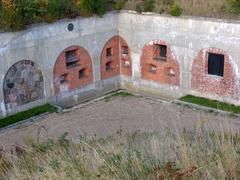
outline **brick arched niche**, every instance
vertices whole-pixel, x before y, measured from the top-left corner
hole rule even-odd
[[[33,102],[39,99],[44,98],[44,84],[42,71],[39,69],[35,63],[29,60],[21,60],[10,67],[10,68],[6,74],[4,80],[3,86],[4,98],[7,111],[8,110],[13,108],[19,106],[32,102]]]
[[[124,39],[119,36],[114,36],[107,42],[103,49],[101,57],[101,73],[102,79],[105,79],[113,77],[121,74],[129,76],[132,76],[132,65],[131,58],[130,49],[128,45]]]
[[[67,48],[61,53],[56,61],[54,69],[54,83],[55,95],[57,95],[63,92],[66,92],[74,90],[93,83],[93,72],[92,61],[90,56],[88,52],[83,48],[79,46],[72,46]]]
[[[233,96],[234,95],[235,83],[235,77],[233,68],[228,54],[222,50],[217,48],[208,48],[210,49],[205,49],[200,51],[197,55],[193,62],[191,70],[191,83],[192,89],[197,90],[197,91],[207,93],[219,95]]]
[[[169,84],[179,86],[180,82],[180,71],[179,64],[177,61],[169,44],[168,45],[165,41],[159,40],[155,41],[153,41],[145,45],[142,51],[141,62],[141,76],[143,79],[152,80],[161,83],[165,84]]]

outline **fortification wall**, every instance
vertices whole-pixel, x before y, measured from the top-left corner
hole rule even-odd
[[[63,20],[53,24],[39,25],[20,32],[0,34],[0,90],[0,98],[1,102],[0,115],[4,115],[27,109],[48,102],[55,103],[67,107],[74,105],[91,97],[96,97],[108,92],[122,88],[164,96],[178,97],[187,94],[192,94],[234,103],[240,105],[240,74],[239,70],[240,64],[240,22],[229,22],[222,20],[185,17],[177,18],[152,14],[140,15],[123,11],[119,13],[109,13],[101,17],[80,18],[73,20]],[[222,76],[208,75],[207,70],[207,60],[210,53],[224,56],[224,72]],[[72,31],[68,29],[70,23],[75,26]],[[157,54],[159,47],[164,54]]]

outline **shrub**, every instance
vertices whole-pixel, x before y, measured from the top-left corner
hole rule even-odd
[[[240,14],[240,0],[228,0],[228,2],[230,5],[232,9],[235,13]]]
[[[124,8],[126,1],[124,0],[119,0],[115,2],[114,9],[116,10],[120,10]]]
[[[173,16],[180,16],[182,14],[182,10],[180,6],[176,1],[171,7],[170,10],[170,14]]]
[[[144,0],[144,1],[137,4],[136,6],[136,10],[138,13],[147,12],[153,12],[154,8],[155,0]]]
[[[152,12],[154,9],[155,0],[144,0],[143,4],[143,8],[144,12]]]
[[[68,17],[72,18],[78,15],[77,7],[76,2],[75,0],[49,0],[47,4],[45,18],[44,18],[47,22],[51,22],[64,17]]]
[[[96,14],[101,15],[105,13],[107,9],[108,1],[109,0],[83,0],[79,2],[80,6],[80,10],[88,12],[90,14]]]

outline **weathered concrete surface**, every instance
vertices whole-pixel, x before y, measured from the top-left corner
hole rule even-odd
[[[51,102],[59,104],[63,102],[69,97],[68,105],[75,104],[85,98],[83,94],[93,92],[93,96],[102,94],[106,92],[120,88],[134,89],[136,91],[143,91],[146,93],[163,94],[167,96],[177,97],[187,94],[193,94],[225,101],[237,104],[240,104],[240,74],[239,70],[240,66],[239,54],[240,44],[240,22],[236,21],[228,22],[229,21],[202,18],[184,17],[179,18],[152,14],[147,14],[143,15],[123,11],[119,13],[109,13],[101,17],[80,18],[73,20],[63,20],[56,23],[40,25],[17,33],[0,33],[0,87],[2,90],[4,78],[7,72],[12,65],[22,60],[30,60],[34,62],[43,73],[44,91],[44,98],[12,109],[11,112],[14,112],[47,102]],[[193,61],[200,51],[209,48],[217,48],[222,50],[227,53],[232,69],[234,92],[232,96],[199,91],[193,88],[191,83],[192,75],[191,71]],[[63,51],[70,46],[79,46],[87,50],[92,60],[93,74],[93,84],[89,84],[85,87],[80,87],[70,92],[64,93],[57,96],[54,95],[54,82],[53,71],[56,60]],[[173,85],[166,83],[160,83],[156,81],[143,79],[141,76],[141,59],[143,47],[147,44],[157,41],[163,41],[171,47],[172,54],[179,65],[179,77],[180,81],[179,85]],[[129,51],[131,64],[131,77],[122,74],[102,81],[101,74],[101,58],[102,52],[107,42],[118,34],[126,43],[129,47]],[[3,90],[0,93],[1,115],[6,114]],[[74,24],[74,30],[70,32],[67,27],[70,22]]]
[[[46,138],[51,138],[56,139],[64,133],[69,132],[69,137],[78,142],[80,136],[94,136],[95,134],[98,136],[105,136],[114,134],[121,128],[130,131],[142,130],[147,132],[151,131],[164,132],[168,129],[172,132],[182,131],[184,127],[187,130],[191,130],[195,132],[203,125],[209,130],[213,129],[217,131],[235,131],[239,132],[240,128],[239,120],[240,119],[224,115],[217,115],[213,113],[207,113],[203,111],[195,110],[167,102],[160,102],[155,100],[138,97],[114,97],[109,101],[102,100],[97,102],[94,101],[73,111],[60,114],[53,114],[42,120],[31,125],[19,127],[15,129],[11,129],[0,134],[0,145],[4,148],[11,148],[12,145],[17,144],[21,144],[28,139],[35,139],[46,140]]]
[[[122,83],[124,87],[125,82],[134,84],[135,89],[151,89],[149,92],[153,90],[168,94],[171,93],[178,96],[186,94],[193,94],[230,102],[237,104],[240,104],[240,74],[239,70],[240,64],[239,56],[240,40],[240,25],[238,21],[228,21],[215,19],[182,17],[178,18],[153,14],[140,15],[135,13],[122,12],[119,16],[119,35],[128,42],[132,52],[133,72],[133,76],[131,79],[124,76]],[[210,92],[200,92],[192,89],[191,84],[192,73],[191,75],[192,62],[201,50],[202,50],[215,47],[220,49],[228,53],[233,71],[233,75],[235,78],[234,85],[236,89],[236,92],[234,96],[217,95]],[[142,51],[145,45],[152,42],[161,40],[169,44],[180,66],[180,87],[169,86],[168,84],[161,84],[154,81],[147,81],[141,78],[141,64],[140,60],[142,55]]]

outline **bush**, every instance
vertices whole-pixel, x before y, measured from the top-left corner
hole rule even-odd
[[[240,14],[240,0],[228,0],[228,2],[230,5],[232,9],[235,13]]]
[[[119,0],[115,2],[114,9],[116,10],[120,10],[124,8],[126,1],[124,0]]]
[[[136,6],[136,10],[138,13],[147,12],[153,12],[154,8],[155,0],[144,0],[144,1],[137,4]]]
[[[101,15],[105,13],[107,9],[108,1],[109,0],[82,0],[80,3],[80,10],[88,12],[90,14],[94,14]]]
[[[47,22],[51,22],[61,18],[66,17],[72,18],[77,16],[78,14],[78,12],[76,2],[75,0],[49,0],[47,4],[45,18],[44,18]]]
[[[171,7],[170,10],[170,14],[173,16],[180,16],[182,14],[182,10],[180,6],[176,1]]]

